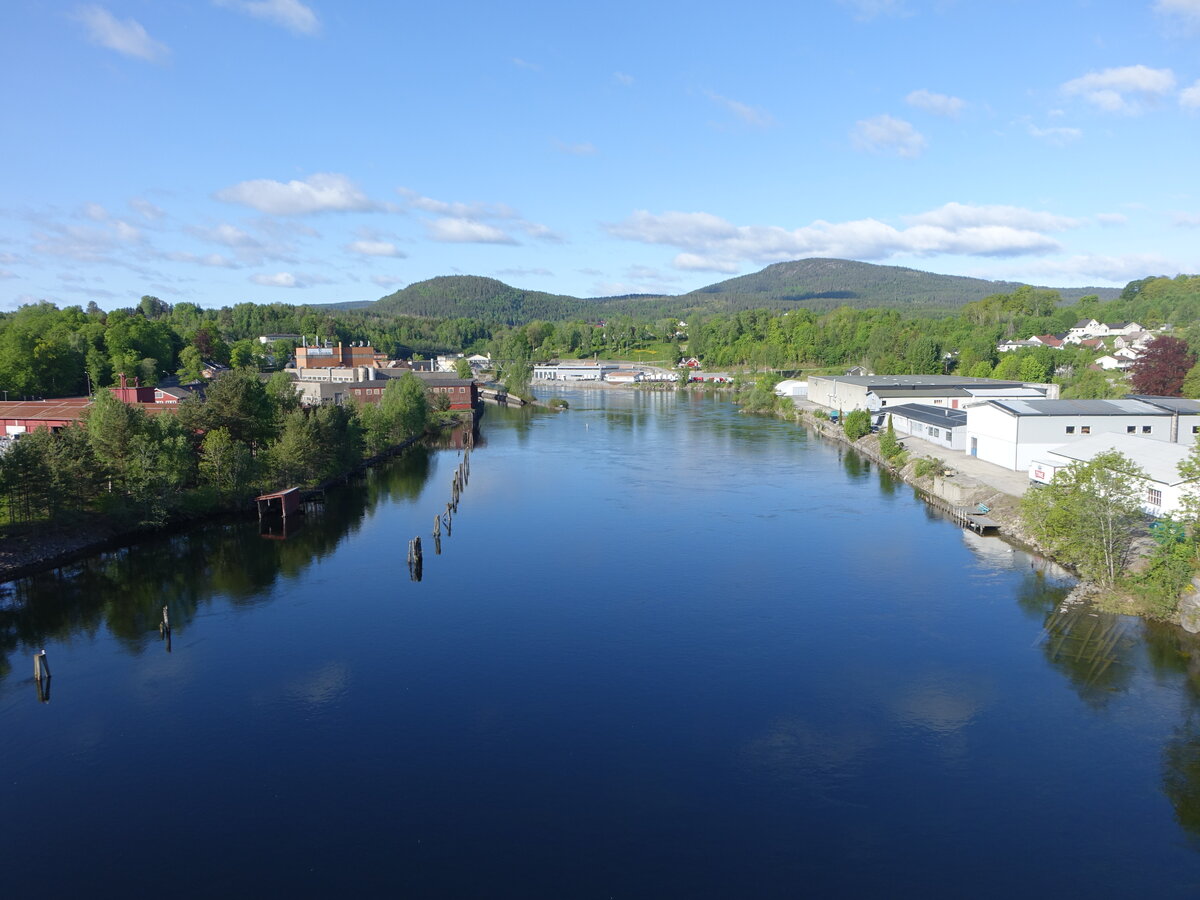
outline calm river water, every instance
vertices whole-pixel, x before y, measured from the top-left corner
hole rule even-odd
[[[792,425],[739,415],[731,403],[699,395],[573,392],[565,415],[488,409],[453,531],[436,556],[430,531],[462,454],[451,448],[416,451],[336,494],[284,541],[260,536],[257,522],[207,527],[4,586],[0,604],[0,878],[5,896],[513,897],[534,898],[885,896],[1197,896],[1200,882],[1200,649],[1177,630],[1089,612],[1055,613],[1069,582],[1026,554],[959,530],[872,466]],[[50,700],[40,703],[31,654],[45,646],[53,672]],[[410,581],[404,550],[417,533],[426,545],[423,581]],[[164,603],[175,627],[169,653],[156,628]]]

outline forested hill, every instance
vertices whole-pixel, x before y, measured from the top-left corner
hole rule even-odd
[[[380,299],[374,306],[371,312],[446,318],[469,318],[510,325],[519,325],[536,319],[555,321],[580,318],[587,319],[600,315],[595,306],[599,301],[588,301],[573,297],[518,289],[495,279],[476,276],[443,276],[413,284]]]
[[[518,325],[534,320],[560,321],[569,319],[592,320],[619,315],[652,318],[667,315],[681,316],[756,308],[806,308],[822,311],[844,306],[863,308],[893,308],[914,313],[948,312],[989,295],[1013,292],[1020,284],[930,273],[912,269],[845,260],[816,258],[775,264],[756,273],[724,281],[675,297],[636,296],[586,299],[518,289],[496,279],[474,276],[443,276],[413,284],[371,304],[372,313],[432,317],[479,319],[499,324]],[[1120,288],[1083,288],[1059,289],[1066,302],[1092,293],[1107,301],[1120,296]]]
[[[729,308],[786,307],[794,305],[819,310],[847,306],[863,308],[895,308],[911,310],[949,311],[993,294],[1012,293],[1021,283],[936,274],[908,268],[879,265],[840,259],[812,258],[773,264],[756,273],[727,280],[699,289],[680,299],[721,297]],[[1073,302],[1083,296],[1095,293],[1102,301],[1120,297],[1121,288],[1085,287],[1058,289],[1064,301]]]

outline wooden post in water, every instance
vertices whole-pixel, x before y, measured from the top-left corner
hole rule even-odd
[[[440,537],[441,525],[441,519],[440,515],[435,515],[434,523],[433,528],[433,534],[435,538]]]
[[[169,607],[165,605],[162,608],[162,618],[160,624],[160,638],[166,638],[170,636]]]
[[[36,681],[49,680],[51,676],[45,649],[41,649],[38,653],[34,654],[34,677]]]

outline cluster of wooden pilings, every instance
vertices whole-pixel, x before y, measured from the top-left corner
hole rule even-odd
[[[446,537],[451,537],[454,516],[457,512],[461,496],[469,480],[470,468],[470,455],[473,442],[471,432],[467,432],[463,457],[455,471],[451,483],[451,493],[450,500],[443,511],[434,516],[432,533],[436,556],[441,554],[441,538],[444,529]],[[422,577],[423,563],[421,540],[419,536],[409,541],[408,562],[411,580],[420,581]]]

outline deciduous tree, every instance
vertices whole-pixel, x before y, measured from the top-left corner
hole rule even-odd
[[[1196,354],[1191,351],[1184,340],[1170,336],[1161,336],[1149,342],[1141,355],[1130,368],[1130,379],[1135,393],[1142,394],[1178,397],[1182,395],[1184,380],[1188,373],[1197,363]]]

